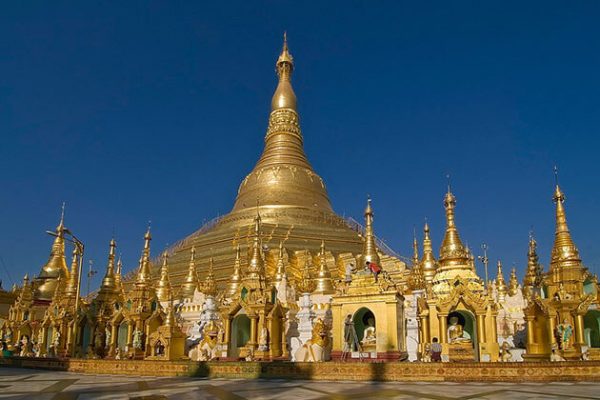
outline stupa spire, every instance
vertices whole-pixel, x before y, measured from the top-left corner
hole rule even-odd
[[[109,245],[109,250],[108,261],[105,275],[102,282],[101,286],[100,291],[114,292],[117,288],[116,284],[115,267],[116,242],[114,238],[112,238]]]
[[[430,230],[428,225],[426,221],[424,228],[423,251],[423,257],[421,261],[423,275],[426,282],[431,283],[435,274],[437,270],[437,262],[434,257],[432,245],[429,232]]]
[[[198,284],[197,279],[196,269],[195,262],[195,257],[196,251],[193,245],[190,251],[190,259],[188,267],[188,272],[184,282],[181,288],[183,298],[184,297],[189,298],[193,297],[193,296]]]
[[[542,278],[542,269],[539,263],[539,258],[536,251],[537,244],[532,233],[530,233],[529,239],[528,256],[528,260],[526,273],[524,279],[523,286],[529,291],[540,286]]]
[[[306,208],[320,211],[333,212],[323,181],[313,170],[304,151],[303,144],[303,137],[301,132],[297,110],[296,96],[292,87],[291,78],[294,67],[294,62],[289,50],[286,33],[284,36],[283,48],[276,63],[276,70],[278,77],[278,84],[272,99],[269,123],[265,139],[265,144],[263,152],[253,171],[246,177],[240,186],[233,211],[249,210],[253,205],[254,200],[257,196],[261,197],[262,206],[289,206]]]
[[[319,269],[316,278],[316,286],[315,293],[327,294],[331,294],[335,292],[332,281],[331,274],[327,265],[326,255],[325,248],[325,243],[326,242],[322,241],[319,256]]]
[[[228,284],[227,291],[228,296],[232,297],[236,294],[240,284],[242,282],[243,276],[241,268],[241,252],[239,243],[236,248],[236,259],[235,257],[233,272]]]
[[[500,260],[498,260],[497,265],[497,271],[496,288],[498,296],[498,301],[503,301],[505,298],[507,292],[507,288],[503,275],[502,264]]]
[[[508,292],[510,296],[514,296],[518,293],[519,285],[519,284],[515,267],[513,267],[511,271],[509,282],[509,288]]]
[[[377,250],[374,233],[373,224],[374,215],[371,202],[371,198],[369,196],[367,200],[367,205],[364,212],[365,224],[365,231],[363,249],[361,259],[362,267],[368,262],[373,262],[380,265],[380,259]]]
[[[150,224],[144,236],[144,246],[140,260],[136,281],[136,285],[141,286],[146,286],[151,284],[150,259],[150,242],[152,238],[150,231]]]
[[[64,236],[65,228],[64,224],[65,208],[65,204],[63,202],[61,212],[60,221],[54,233],[50,233],[55,236],[48,261],[42,267],[39,275],[35,280],[37,281],[35,297],[42,300],[51,300],[56,290],[57,280],[60,277],[64,279],[68,279],[69,275],[65,254],[65,241]]]
[[[209,296],[213,296],[213,297],[217,295],[217,288],[214,276],[213,258],[209,259],[208,273],[206,277],[204,282],[200,286],[200,290],[204,295]]]
[[[468,254],[461,240],[455,224],[455,213],[456,201],[455,197],[451,191],[450,185],[448,183],[448,190],[444,198],[444,204],[446,215],[446,229],[445,234],[440,251],[440,256],[439,261],[441,269],[446,269],[470,267]]]
[[[166,251],[162,254],[163,261],[160,272],[160,278],[157,284],[156,289],[156,294],[160,302],[164,302],[169,300],[171,293],[171,287],[169,278],[168,261],[168,253]]]
[[[248,276],[254,278],[259,277],[264,278],[264,263],[261,252],[261,220],[260,213],[258,211],[254,220],[254,229],[253,242],[251,250],[251,255],[248,268]]]
[[[558,268],[574,266],[580,266],[581,262],[578,250],[573,241],[567,225],[565,208],[564,207],[565,196],[558,183],[558,177],[553,198],[556,205],[556,227],[554,244],[552,249],[550,267],[550,271]],[[554,172],[557,174],[556,167]]]
[[[416,229],[414,229],[413,232],[413,256],[411,261],[412,263],[413,268],[417,267],[419,263],[419,251],[417,237],[416,233]]]
[[[122,277],[122,262],[121,255],[119,255],[119,257],[117,261],[117,266],[115,274],[115,287],[117,291],[121,293],[123,292]]]
[[[69,275],[67,279],[65,290],[65,296],[69,298],[73,298],[77,295],[78,277],[78,265],[79,251],[76,245],[73,250],[72,255],[71,269]],[[60,290],[60,288],[57,288],[57,294]]]

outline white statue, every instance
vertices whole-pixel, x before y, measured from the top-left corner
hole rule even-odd
[[[361,345],[366,346],[371,345],[375,345],[376,343],[376,334],[375,323],[373,318],[369,318],[367,322],[367,327],[364,329],[363,334],[363,338],[361,342]]]
[[[267,328],[263,326],[260,333],[258,345],[258,350],[261,351],[267,351],[268,349],[268,332]]]
[[[312,333],[312,338],[306,342],[303,346],[298,349],[295,355],[295,361],[300,362],[319,362],[326,361],[327,357],[327,348],[329,343],[328,330],[322,319],[319,318],[315,323]]]

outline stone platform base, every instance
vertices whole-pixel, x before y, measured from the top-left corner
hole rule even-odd
[[[93,374],[108,374],[156,376],[188,376],[237,379],[271,378],[321,380],[386,381],[442,381],[465,382],[473,381],[506,382],[600,381],[600,362],[594,361],[515,363],[417,363],[403,362],[369,363],[347,362],[302,363],[282,362],[214,362],[122,360],[37,359],[33,358],[10,357],[12,358],[0,358],[0,366],[30,368],[66,371]]]

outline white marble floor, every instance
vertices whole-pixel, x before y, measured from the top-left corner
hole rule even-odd
[[[22,369],[0,368],[0,399],[80,400],[97,399],[115,400],[120,399],[156,400],[161,399],[178,399],[260,400],[275,399],[292,400],[333,399],[337,400],[404,399],[432,399],[436,400],[467,399],[600,399],[600,383],[555,383],[533,384],[486,383],[406,383],[297,381],[277,380],[238,380],[182,378],[161,378],[107,375],[87,375],[71,373]]]

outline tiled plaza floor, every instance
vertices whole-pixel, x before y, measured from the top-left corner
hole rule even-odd
[[[433,399],[437,400],[460,399],[600,399],[600,383],[554,383],[532,384],[488,383],[397,383],[298,381],[274,380],[216,380],[185,378],[162,378],[104,375],[86,375],[63,372],[0,368],[0,399],[38,399],[73,400],[104,399],[108,400],[127,399],[149,400],[168,399],[178,399],[263,400],[272,399],[295,400],[323,399],[342,400],[359,399],[363,400],[378,399]]]

